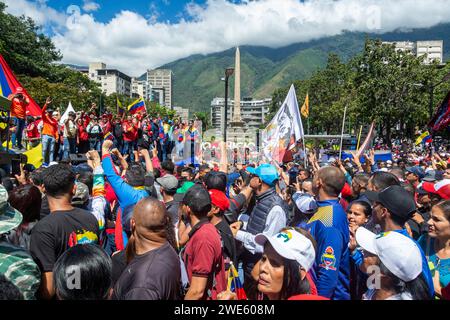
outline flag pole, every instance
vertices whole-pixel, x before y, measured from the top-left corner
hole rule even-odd
[[[342,126],[341,136],[340,147],[339,156],[339,160],[341,160],[342,154],[343,139],[345,127],[345,121],[346,117],[347,105],[344,110],[344,114]]]
[[[357,146],[356,150],[358,151],[359,149],[361,136],[362,134],[362,130],[363,126],[361,125],[359,134],[358,139]]]

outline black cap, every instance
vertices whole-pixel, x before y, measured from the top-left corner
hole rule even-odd
[[[185,194],[182,203],[190,208],[196,216],[205,216],[205,218],[207,214],[211,209],[211,198],[209,193],[203,186],[199,185],[193,185]]]
[[[380,192],[366,191],[365,194],[371,202],[379,202],[393,214],[397,216],[402,217],[408,218],[412,216],[416,209],[415,201],[412,195],[406,190],[403,187],[394,185],[395,186],[390,186]]]

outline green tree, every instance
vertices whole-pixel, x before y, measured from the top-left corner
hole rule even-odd
[[[39,33],[39,29],[31,18],[23,16],[19,17],[14,16],[5,12],[6,5],[0,1],[0,52],[15,73],[28,75],[33,77],[40,76],[51,78],[52,73],[55,72],[53,63],[62,59],[62,55],[55,47],[50,38],[47,37],[41,33]]]
[[[209,129],[210,124],[210,120],[209,113],[205,112],[196,112],[194,115],[197,119],[202,121],[202,131],[203,133]]]

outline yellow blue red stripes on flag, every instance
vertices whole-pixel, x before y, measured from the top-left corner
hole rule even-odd
[[[423,144],[430,141],[431,140],[431,136],[429,132],[430,131],[425,131],[427,132],[421,133],[423,134],[419,136],[416,141],[416,145],[420,145],[421,143]]]
[[[122,104],[118,97],[116,97],[118,109],[118,113],[121,114],[123,114],[125,111],[125,109],[124,109]]]
[[[146,109],[145,102],[143,98],[140,98],[138,99],[128,106],[128,112],[132,114],[133,114],[139,111],[146,111]]]
[[[104,140],[113,140],[114,138],[113,134],[111,132],[107,132],[104,136]]]
[[[235,293],[239,301],[240,300],[247,300],[247,297],[242,284],[239,278],[239,276],[238,272],[233,264],[231,262],[228,272],[228,282],[227,289],[230,291]]]

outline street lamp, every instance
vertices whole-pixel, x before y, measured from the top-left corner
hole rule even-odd
[[[429,90],[430,97],[429,104],[429,108],[430,118],[434,117],[433,116],[434,98],[434,92],[435,88],[442,84],[442,83],[447,82],[450,80],[450,73],[448,73],[441,81],[433,85],[415,84],[413,84],[413,86],[422,87],[422,88],[425,87]]]
[[[228,101],[228,85],[229,77],[233,75],[234,71],[234,68],[229,68],[225,69],[225,105],[224,124],[224,130],[223,135],[224,141],[226,144],[227,140],[226,132],[227,130],[227,121]]]

